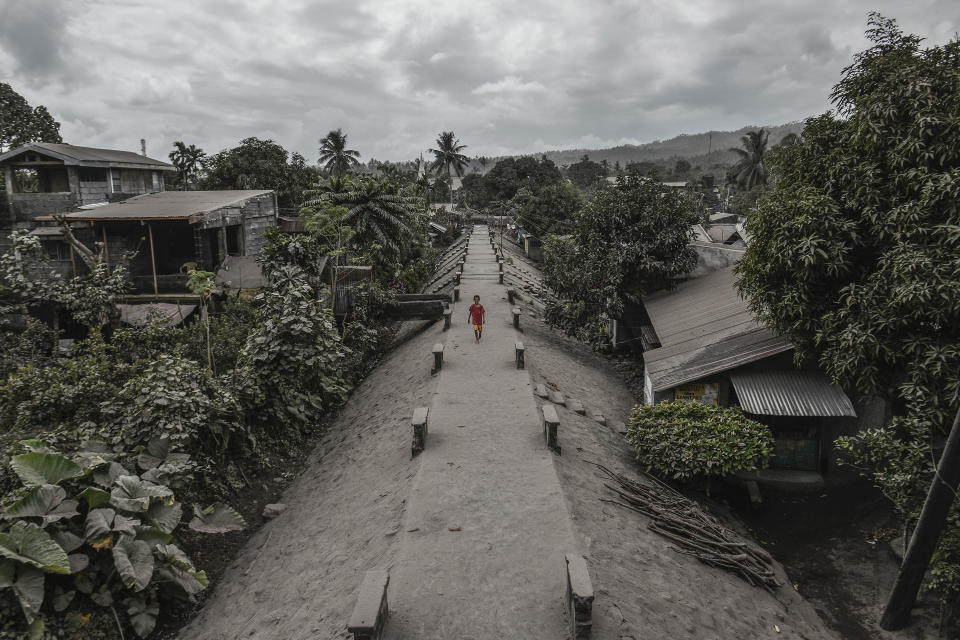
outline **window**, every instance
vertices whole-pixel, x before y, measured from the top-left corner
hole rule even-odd
[[[152,174],[152,190],[156,192],[157,191],[161,191],[161,183],[160,176],[158,172],[154,171]]]
[[[122,192],[121,170],[117,168],[111,169],[111,176],[113,188],[113,192]]]

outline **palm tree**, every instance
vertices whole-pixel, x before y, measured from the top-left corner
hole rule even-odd
[[[748,190],[756,186],[767,182],[768,172],[764,162],[767,152],[768,133],[762,128],[758,131],[751,131],[741,138],[741,148],[731,148],[730,150],[738,154],[740,160],[730,169],[730,175],[743,189]]]
[[[418,198],[410,194],[393,181],[383,177],[365,176],[356,182],[347,182],[344,190],[327,192],[321,197],[335,205],[345,207],[349,211],[341,220],[343,224],[349,225],[355,232],[354,239],[358,245],[365,246],[374,241],[384,247],[384,253],[395,258],[400,258],[409,238],[413,236],[413,228],[416,222]]]
[[[192,185],[199,177],[200,171],[207,156],[203,150],[192,144],[187,147],[183,141],[176,141],[174,144],[175,149],[168,156],[177,171],[181,188],[185,189]]]
[[[346,173],[351,166],[359,165],[359,152],[346,148],[347,140],[347,135],[343,133],[341,127],[334,131],[330,131],[324,138],[320,139],[319,158],[318,163],[334,176],[341,177]]]
[[[436,142],[438,148],[428,150],[435,155],[429,169],[439,176],[445,172],[449,182],[451,178],[451,169],[459,177],[463,176],[465,167],[469,164],[469,158],[460,152],[467,147],[461,144],[453,132],[441,132]],[[453,201],[451,183],[451,202]]]

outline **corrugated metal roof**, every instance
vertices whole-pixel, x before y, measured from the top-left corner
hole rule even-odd
[[[730,378],[741,407],[745,412],[760,415],[795,416],[815,416],[828,417],[841,416],[856,417],[856,413],[852,402],[839,386],[832,384],[827,376],[820,372],[812,371],[801,371],[758,370],[733,373]]]
[[[655,391],[661,391],[779,353],[791,350],[794,346],[785,339],[775,335],[755,320],[745,301],[740,298],[735,288],[732,266],[681,284],[673,291],[659,292],[642,300],[662,346],[644,353],[645,366]]]
[[[33,151],[50,155],[64,161],[65,164],[83,166],[142,165],[143,167],[162,171],[173,171],[177,170],[171,164],[129,151],[95,148],[56,143],[32,143],[10,150],[0,156],[0,163],[28,151]]]
[[[82,211],[66,214],[66,218],[74,220],[147,220],[154,219],[185,220],[197,215],[234,205],[238,205],[247,200],[273,192],[269,190],[226,190],[224,191],[169,191],[145,194],[117,203],[113,203],[87,211]]]

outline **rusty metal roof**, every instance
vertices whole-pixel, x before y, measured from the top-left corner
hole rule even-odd
[[[163,171],[176,171],[175,167],[169,163],[147,157],[134,152],[128,151],[95,148],[55,143],[31,143],[11,150],[0,156],[0,163],[16,157],[23,153],[31,151],[49,156],[63,161],[65,165],[103,167],[119,166],[158,170]]]
[[[239,204],[253,198],[272,193],[270,190],[226,190],[224,191],[170,191],[151,193],[138,196],[116,203],[112,203],[89,210],[70,213],[64,216],[71,220],[94,220],[98,221],[119,220],[188,220],[194,216]]]
[[[661,391],[773,355],[791,350],[794,346],[783,338],[777,336],[757,322],[745,301],[740,298],[735,288],[732,266],[680,284],[675,290],[660,292],[645,298],[643,302],[662,346],[644,353],[645,367],[655,391]]]
[[[839,386],[832,384],[825,374],[815,371],[777,370],[748,370],[731,374],[730,378],[741,407],[745,412],[760,415],[795,416],[815,416],[828,417],[839,416],[856,417],[856,413],[852,402]]]

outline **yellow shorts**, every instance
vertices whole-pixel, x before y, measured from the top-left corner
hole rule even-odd
[[[473,327],[475,331],[481,331],[482,329],[482,325],[478,324],[473,324]]]

